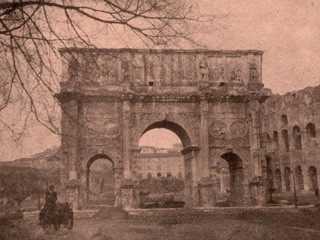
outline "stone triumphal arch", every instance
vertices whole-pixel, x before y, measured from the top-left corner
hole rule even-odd
[[[62,107],[62,156],[66,169],[63,181],[65,188],[67,201],[73,202],[75,208],[88,208],[88,166],[96,159],[102,157],[113,163],[115,179],[115,205],[126,207],[137,207],[139,203],[139,195],[136,183],[136,177],[132,171],[132,163],[139,152],[138,141],[144,133],[155,128],[165,128],[175,133],[182,141],[185,171],[185,204],[191,207],[212,205],[216,200],[217,164],[220,158],[226,160],[230,170],[230,191],[235,205],[246,205],[263,203],[265,199],[264,179],[262,166],[264,159],[260,153],[260,120],[261,103],[265,101],[269,93],[262,86],[262,52],[253,50],[241,51],[121,49],[79,49],[67,48],[60,51],[63,58],[63,75],[61,85],[61,92],[57,95]]]

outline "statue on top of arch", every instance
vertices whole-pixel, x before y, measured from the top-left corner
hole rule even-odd
[[[258,82],[259,80],[259,73],[257,65],[255,61],[252,61],[249,65],[249,81],[252,82]]]
[[[208,66],[209,68],[207,60],[204,58],[202,58],[199,63],[200,75],[200,80],[203,81],[208,81]]]

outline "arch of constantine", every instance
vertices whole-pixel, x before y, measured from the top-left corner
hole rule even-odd
[[[100,158],[113,163],[115,182],[115,205],[133,209],[139,205],[139,191],[136,178],[132,170],[134,160],[138,157],[139,151],[138,143],[141,136],[150,130],[157,128],[165,128],[176,134],[181,140],[183,147],[182,153],[184,159],[185,207],[212,206],[216,198],[216,183],[218,179],[218,162],[222,159],[227,161],[230,173],[230,191],[232,205],[256,205],[264,203],[267,198],[265,169],[267,165],[265,143],[262,132],[266,127],[263,122],[264,104],[271,93],[262,85],[262,58],[263,52],[254,50],[236,51],[192,50],[110,49],[79,49],[67,48],[60,51],[63,58],[63,72],[60,93],[56,95],[62,106],[62,157],[65,168],[63,183],[66,188],[66,199],[79,209],[88,207],[88,177],[91,163]]]

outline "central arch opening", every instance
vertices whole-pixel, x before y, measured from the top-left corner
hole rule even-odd
[[[217,193],[218,200],[224,200],[228,201],[232,205],[242,205],[244,201],[244,187],[243,183],[244,179],[243,163],[239,156],[233,153],[226,153],[221,156],[217,163],[218,172],[219,176],[217,179],[219,185]]]
[[[141,189],[140,194],[140,208],[154,208],[156,207],[163,208],[169,207],[172,208],[184,206],[184,180],[185,174],[184,157],[180,151],[187,146],[190,146],[190,140],[185,130],[179,125],[169,121],[161,121],[152,124],[146,128],[139,140],[139,152],[133,165],[133,171],[135,176],[138,180]]]
[[[106,205],[114,205],[115,201],[115,187],[114,166],[113,161],[107,156],[103,154],[99,154],[94,156],[88,161],[87,166],[86,182],[87,190],[87,203],[89,206]]]

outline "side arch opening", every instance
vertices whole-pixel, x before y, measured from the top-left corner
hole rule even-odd
[[[221,159],[226,161],[228,168],[229,171],[225,171],[229,173],[229,181],[228,179],[226,183],[228,183],[227,189],[229,189],[225,191],[230,195],[228,197],[231,205],[242,205],[244,202],[244,176],[243,163],[241,159],[237,154],[231,153],[226,153],[222,155],[221,154]]]
[[[97,154],[89,159],[86,165],[86,184],[87,204],[88,206],[103,205],[115,205],[115,183],[114,168],[114,164],[111,158],[104,154]]]

